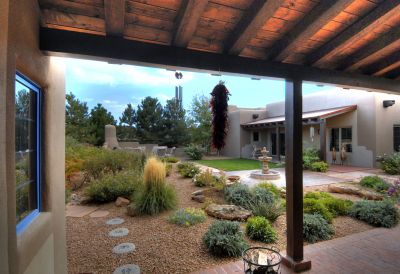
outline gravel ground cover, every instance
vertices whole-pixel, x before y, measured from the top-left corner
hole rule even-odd
[[[126,209],[122,207],[117,207],[112,203],[99,206],[99,210],[107,210],[111,213],[107,217],[93,218],[87,216],[80,218],[67,217],[67,237],[68,267],[69,273],[112,273],[117,267],[127,264],[135,264],[139,266],[142,273],[189,273],[193,271],[206,268],[236,260],[237,258],[226,259],[216,258],[208,254],[202,244],[202,238],[208,227],[215,220],[209,216],[205,222],[189,227],[181,227],[168,222],[168,217],[173,211],[165,212],[156,216],[149,216],[131,217],[126,214]],[[191,200],[191,193],[199,188],[194,186],[190,179],[183,179],[176,172],[172,172],[171,176],[167,178],[168,182],[176,187],[179,200],[178,208],[193,207],[201,208],[202,204]],[[360,221],[347,217],[339,217],[334,219],[333,224],[335,231],[334,239],[373,228]],[[283,250],[286,245],[286,222],[284,214],[276,220],[273,225],[279,234],[278,242],[274,245]],[[125,242],[135,244],[135,251],[127,254],[113,254],[112,249],[117,245]],[[109,237],[109,231],[120,227],[129,228],[129,235],[122,237]],[[120,225],[107,225],[106,221],[113,218],[122,218],[126,221]],[[265,244],[247,239],[251,246],[267,246]],[[222,202],[221,194],[213,193],[212,200]],[[325,190],[324,187],[312,187],[305,190]]]

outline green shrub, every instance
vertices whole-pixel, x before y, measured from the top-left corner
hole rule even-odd
[[[305,204],[304,208],[308,208],[303,212],[310,213],[318,213],[324,217],[326,217],[329,222],[331,222],[330,215],[333,217],[331,218],[341,215],[341,216],[348,215],[349,210],[353,203],[348,200],[336,198],[332,195],[328,193],[324,192],[320,192],[316,191],[317,192],[309,192],[304,195]],[[326,214],[326,210],[329,211],[330,214]],[[321,206],[326,208],[322,210]]]
[[[120,173],[106,175],[99,179],[92,181],[88,187],[85,190],[86,195],[90,198],[91,201],[99,203],[104,203],[113,201],[119,197],[124,197],[128,198],[140,187],[141,183],[141,179],[139,175],[132,171],[118,172]]]
[[[247,220],[246,229],[246,233],[249,237],[251,239],[267,243],[274,243],[276,242],[278,237],[276,232],[271,225],[271,224],[267,219],[263,217],[258,216],[256,217],[252,217]]]
[[[334,232],[332,228],[328,223],[325,218],[318,214],[304,214],[303,219],[303,237],[306,241],[310,243],[314,243],[321,240],[327,240],[331,238],[331,236]]]
[[[333,215],[324,204],[321,200],[314,199],[310,198],[304,198],[303,207],[304,214],[305,213],[314,214],[318,214],[320,215],[331,224],[333,217]]]
[[[178,168],[178,172],[184,177],[188,178],[192,178],[198,174],[200,173],[200,168],[194,164],[192,163],[186,162],[182,162],[184,163],[179,163],[177,167]]]
[[[204,211],[205,210],[194,208],[186,208],[184,209],[180,209],[178,210],[170,216],[169,221],[178,225],[183,226],[190,226],[199,223],[204,222],[206,219],[206,215]]]
[[[175,163],[179,162],[179,159],[175,157],[166,157],[161,159],[163,160],[161,161],[168,163]]]
[[[213,186],[215,185],[217,181],[216,177],[212,174],[211,170],[207,169],[207,170],[201,173],[196,175],[193,179],[194,184],[199,187],[208,186]]]
[[[193,144],[191,144],[184,150],[187,155],[188,155],[190,159],[195,160],[201,160],[205,152],[205,150],[201,147],[197,145]]]
[[[216,256],[223,257],[237,257],[241,255],[244,250],[249,247],[246,243],[238,222],[233,222],[225,220],[218,220],[211,224],[208,230],[203,238],[203,242],[208,251],[212,254]]]
[[[171,185],[166,184],[165,180],[166,174],[165,168],[165,164],[155,158],[150,158],[147,162],[144,169],[144,185],[135,193],[134,198],[135,212],[139,214],[146,214],[151,215],[159,213],[165,210],[171,209],[175,207],[177,203],[177,199],[176,195],[175,190]]]
[[[273,223],[280,216],[285,212],[285,207],[283,207],[282,203],[278,202],[274,202],[273,204],[259,204],[254,206],[252,211],[255,216],[260,216],[264,217]]]
[[[327,172],[328,168],[328,164],[322,161],[317,161],[319,162],[315,162],[311,163],[311,165],[310,169],[313,171],[319,172],[323,172],[323,173]]]
[[[333,198],[328,198],[323,200],[322,202],[328,209],[333,215],[334,217],[337,216],[344,216],[348,215],[349,211],[353,204],[353,202],[349,200],[347,200],[335,198],[331,197]]]
[[[350,216],[366,222],[372,225],[380,227],[380,226],[389,228],[395,225],[399,222],[399,213],[396,207],[392,202],[388,201],[371,201],[366,200],[362,201],[355,202],[350,210]]]
[[[173,167],[171,163],[166,163],[165,166],[166,172],[166,176],[170,176],[171,172]]]
[[[225,200],[230,203],[250,210],[254,207],[255,201],[254,195],[251,190],[248,186],[240,183],[237,183],[227,188],[226,187],[224,192]]]
[[[319,199],[333,198],[333,195],[330,194],[326,192],[314,191],[310,192],[307,192],[304,196],[304,198]]]
[[[275,198],[273,193],[269,190],[268,189],[257,186],[255,186],[252,190],[254,197],[254,201],[256,205],[261,204],[266,204],[271,205],[275,202]]]
[[[303,168],[308,170],[311,169],[312,163],[318,162],[320,161],[319,154],[318,150],[314,148],[310,148],[308,149],[304,149],[303,152]]]
[[[393,175],[400,175],[400,153],[394,153],[394,154],[382,156],[379,160],[381,163],[382,170],[387,173]]]
[[[382,193],[386,193],[389,188],[391,185],[388,183],[383,179],[377,176],[366,176],[361,179],[360,183],[362,186],[370,188],[378,192]]]
[[[268,190],[273,193],[276,199],[280,198],[281,196],[281,189],[273,184],[274,183],[267,182],[263,182],[256,185],[257,187],[264,188]]]

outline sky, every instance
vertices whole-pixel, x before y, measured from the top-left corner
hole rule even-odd
[[[231,94],[228,104],[240,107],[264,107],[268,103],[284,100],[284,80],[267,79],[253,80],[248,76],[239,77],[226,75],[216,76],[206,73],[182,71],[183,77],[179,81],[175,77],[175,72],[164,69],[128,65],[110,64],[106,62],[93,61],[65,58],[64,62],[66,66],[66,92],[74,94],[78,99],[87,103],[90,109],[100,102],[117,120],[129,102],[135,107],[147,96],[157,97],[163,106],[168,99],[175,97],[175,86],[180,84],[183,88],[183,105],[186,110],[190,108],[192,98],[196,95],[209,95],[214,87],[220,80],[224,81]],[[305,83],[303,87],[303,95],[326,90],[333,90],[332,86],[320,86]]]

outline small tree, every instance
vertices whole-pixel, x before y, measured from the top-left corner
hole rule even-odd
[[[165,106],[163,110],[163,144],[169,146],[176,146],[185,144],[187,141],[187,126],[185,118],[185,110],[181,107],[176,99],[172,99],[167,101]]]
[[[94,143],[94,137],[91,133],[91,130],[89,124],[89,116],[88,107],[86,102],[82,102],[75,97],[72,93],[66,94],[66,136],[70,136],[77,140],[77,141],[85,143],[85,142],[90,143]]]
[[[147,97],[142,100],[141,104],[137,108],[137,134],[141,141],[148,142],[154,142],[158,143],[161,138],[162,130],[162,117],[163,109],[157,98]]]
[[[117,123],[116,122],[111,112],[108,112],[107,109],[102,106],[102,104],[98,104],[91,110],[90,119],[90,124],[92,128],[92,132],[94,136],[95,140],[94,144],[99,146],[103,145],[103,144],[105,140],[105,125],[110,124],[114,125]]]
[[[189,114],[190,114],[190,118],[188,120],[189,125],[191,142],[202,146],[208,149],[211,143],[212,127],[212,115],[210,105],[210,98],[203,95],[193,97]]]
[[[219,152],[225,145],[225,138],[227,133],[228,123],[228,102],[230,94],[223,82],[221,82],[215,86],[211,94],[212,96],[211,103],[212,115],[212,144]]]
[[[119,119],[120,123],[117,129],[117,134],[118,138],[123,139],[128,139],[130,140],[134,138],[136,134],[136,130],[134,126],[137,120],[136,113],[136,112],[130,103],[129,103],[123,112],[121,117]]]

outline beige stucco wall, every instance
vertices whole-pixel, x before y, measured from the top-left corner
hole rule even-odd
[[[10,273],[14,274],[23,273],[66,273],[65,218],[64,192],[65,116],[65,90],[64,71],[62,63],[57,59],[44,56],[39,49],[39,9],[37,1],[25,0],[16,1],[2,0],[0,4],[0,127],[0,263],[0,273]],[[42,87],[42,126],[42,166],[43,212],[20,235],[16,236],[15,175],[15,91],[15,77],[16,69]]]
[[[400,96],[396,96],[391,94],[377,94],[375,102],[376,114],[376,156],[385,154],[383,153],[389,154],[394,152],[393,139],[393,125],[400,125]],[[396,101],[394,105],[390,107],[386,108],[383,107],[383,100],[394,100]]]

